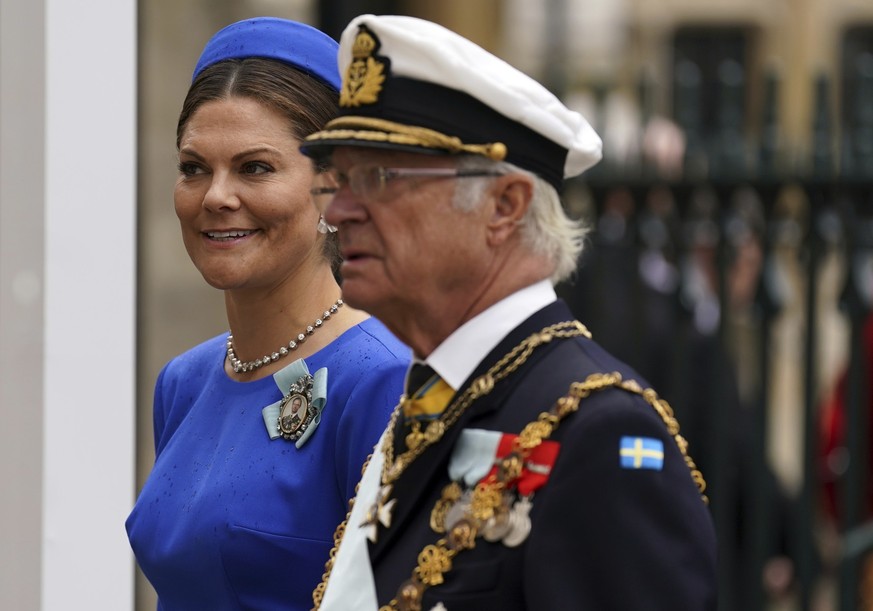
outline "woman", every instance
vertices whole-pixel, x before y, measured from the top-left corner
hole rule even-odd
[[[315,173],[310,161],[297,150],[302,139],[334,116],[339,83],[335,41],[313,28],[286,20],[261,18],[236,23],[219,32],[205,45],[178,122],[179,175],[173,197],[188,255],[208,283],[224,292],[230,333],[215,337],[168,362],[157,379],[154,404],[156,463],[125,526],[139,564],[159,595],[159,609],[310,609],[312,591],[323,573],[336,525],[344,519],[363,464],[375,444],[401,391],[409,357],[408,350],[374,319],[343,304],[333,271],[337,262],[335,241],[309,195]]]

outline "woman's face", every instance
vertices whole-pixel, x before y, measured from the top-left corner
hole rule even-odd
[[[240,289],[271,290],[313,267],[327,264],[322,254],[322,235],[317,232],[318,215],[309,193],[313,176],[311,161],[298,151],[299,141],[292,135],[287,119],[275,110],[249,98],[233,97],[228,99],[205,102],[191,116],[179,142],[179,173],[174,192],[175,211],[179,219],[184,243],[190,258],[209,284],[220,289]]]

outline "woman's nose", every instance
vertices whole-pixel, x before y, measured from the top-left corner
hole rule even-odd
[[[204,208],[214,211],[238,209],[240,205],[240,201],[231,178],[227,173],[217,172],[212,174],[212,179],[204,196],[202,204]]]

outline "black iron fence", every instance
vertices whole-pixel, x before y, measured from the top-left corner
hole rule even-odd
[[[672,123],[683,145],[679,166],[643,157],[638,165],[605,163],[566,187],[565,200],[576,213],[589,219],[594,229],[575,281],[558,289],[602,344],[632,364],[673,405],[692,454],[707,479],[711,510],[720,542],[720,610],[755,611],[766,609],[838,610],[873,609],[873,570],[864,563],[873,548],[873,508],[870,479],[873,270],[873,56],[859,64],[849,109],[838,122],[832,120],[831,90],[825,77],[813,84],[816,106],[811,123],[810,152],[804,156],[780,147],[777,106],[779,85],[775,76],[768,76],[759,126],[748,131],[735,70],[724,81],[717,124],[706,134],[693,122],[695,91],[673,84],[678,106]],[[756,133],[754,146],[744,133]]]

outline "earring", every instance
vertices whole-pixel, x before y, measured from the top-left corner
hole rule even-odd
[[[323,234],[332,233],[336,232],[338,229],[334,226],[329,224],[325,221],[323,216],[320,216],[317,227],[317,231]]]

